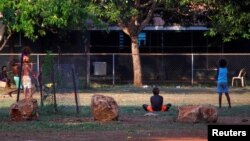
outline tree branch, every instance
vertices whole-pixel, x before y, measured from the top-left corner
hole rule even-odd
[[[7,40],[6,38],[0,48],[0,51],[2,51],[2,50],[7,43],[10,38],[12,35],[13,34],[9,34],[7,37]]]
[[[148,7],[152,4],[156,2],[154,0],[150,0],[146,3],[138,5],[138,8],[144,8]],[[139,1],[141,0],[137,0]],[[137,5],[136,4],[136,6],[137,6]]]
[[[0,42],[2,40],[5,30],[5,24],[4,26],[1,22],[0,25]]]
[[[130,33],[128,27],[129,26],[127,26],[121,22],[118,23],[119,27],[121,27],[123,32],[128,35],[130,35]]]
[[[142,22],[139,28],[139,31],[141,31],[149,22],[152,18],[154,11],[156,7],[156,1],[153,0],[152,2],[153,2],[149,10],[149,12],[148,12],[146,17]]]

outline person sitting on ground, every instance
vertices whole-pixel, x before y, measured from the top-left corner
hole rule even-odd
[[[168,111],[171,106],[171,104],[169,103],[165,105],[163,105],[163,97],[159,95],[160,90],[158,89],[160,88],[154,87],[152,93],[153,91],[153,97],[152,95],[150,99],[151,105],[143,104],[143,106],[142,106],[144,110],[148,112],[161,111]]]
[[[6,82],[6,87],[10,88],[11,86],[10,79],[8,78],[7,71],[7,66],[3,65],[5,66],[2,66],[2,71],[0,75],[0,81]]]

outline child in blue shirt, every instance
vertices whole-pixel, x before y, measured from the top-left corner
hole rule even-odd
[[[224,92],[227,99],[229,106],[230,109],[231,107],[231,103],[229,94],[228,81],[228,76],[227,61],[224,59],[220,59],[219,62],[219,67],[217,71],[217,91],[219,95],[219,108],[221,108],[222,95]]]

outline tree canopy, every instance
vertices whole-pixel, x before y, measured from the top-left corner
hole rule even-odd
[[[84,7],[87,5],[86,2],[79,0],[14,0],[16,1],[8,0],[0,0],[0,12],[2,15],[1,19],[2,23],[5,27],[5,34],[11,35],[16,32],[22,32],[27,37],[32,40],[36,39],[40,36],[44,36],[48,32],[53,32],[55,33],[62,29],[66,29],[79,28],[84,29],[86,25],[85,23],[85,19],[92,18],[85,9]]]
[[[175,24],[188,25],[192,24],[199,25],[208,25],[211,29],[208,35],[212,36],[219,33],[223,35],[224,42],[239,38],[250,38],[250,8],[250,1],[224,0],[217,1],[211,0],[182,0],[178,1],[172,0],[84,0],[86,1],[78,0],[4,0],[0,0],[0,11],[1,15],[0,18],[5,26],[5,31],[9,34],[16,32],[23,32],[25,36],[33,40],[37,38],[41,35],[45,35],[47,31],[55,32],[59,29],[62,29],[76,27],[83,27],[86,25],[83,21],[89,18],[98,21],[95,17],[97,16],[102,20],[110,24],[118,24],[123,25],[128,24],[132,17],[141,17],[136,20],[141,25],[146,24],[146,21],[142,21],[148,13],[146,12],[153,3],[155,7],[153,12],[162,16],[165,21],[166,25],[171,25]],[[148,19],[152,18],[152,16],[147,18]]]
[[[240,38],[250,39],[250,1],[246,0],[223,0],[217,1],[207,0],[213,9],[213,12],[209,16],[211,17],[210,28],[211,28],[209,34],[211,36],[213,36],[219,33],[223,36],[223,41],[225,42],[233,40]]]

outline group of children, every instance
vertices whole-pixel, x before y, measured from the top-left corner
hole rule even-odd
[[[219,66],[217,70],[217,92],[219,96],[219,108],[221,108],[222,96],[224,92],[228,102],[229,108],[231,108],[231,102],[229,94],[228,81],[228,76],[227,61],[224,59],[220,59],[219,62]],[[32,96],[32,89],[31,74],[33,74],[32,69],[33,71],[33,64],[29,62],[29,53],[24,51],[23,54],[22,76],[22,84],[21,88],[23,89],[24,93],[25,99],[33,97]],[[155,87],[152,92],[153,92],[153,96],[151,96],[150,101],[151,105],[143,104],[142,106],[144,110],[148,112],[159,111],[167,111],[170,109],[171,105],[170,103],[163,105],[163,100],[164,102],[163,96],[159,95],[160,91],[159,88]],[[7,67],[3,65],[2,69],[2,73],[0,75],[0,81],[5,81],[7,85],[7,87],[10,87],[10,79],[8,78],[7,71]],[[19,80],[18,73],[18,68],[16,64],[13,65],[13,69],[12,71],[14,75],[14,80],[17,85]]]
[[[231,108],[231,102],[229,94],[228,81],[228,76],[227,61],[224,59],[220,59],[219,62],[219,66],[217,70],[217,92],[219,96],[219,108],[221,108],[222,98],[222,94],[224,93],[227,99],[228,104],[228,108]],[[143,104],[142,106],[144,110],[148,112],[159,111],[168,111],[171,106],[170,102],[169,104],[163,105],[163,97],[159,95],[160,90],[158,89],[160,88],[154,87],[152,93],[153,91],[153,96],[151,96],[150,101],[151,105]]]
[[[32,97],[32,86],[31,75],[33,74],[32,69],[33,71],[33,63],[30,63],[29,60],[29,51],[24,50],[23,53],[22,57],[23,61],[21,64],[22,64],[22,66],[18,66],[19,63],[14,63],[12,67],[13,79],[15,84],[17,88],[20,87],[23,91],[25,99],[33,98]],[[7,83],[6,87],[10,88],[11,86],[11,80],[7,74],[7,67],[5,66],[2,67],[2,72],[0,76],[0,81],[3,81]],[[22,68],[21,71],[21,80],[20,82],[19,73],[20,67]],[[11,95],[11,93],[18,91],[16,90],[9,92],[10,97]],[[21,82],[20,84],[18,83]]]

